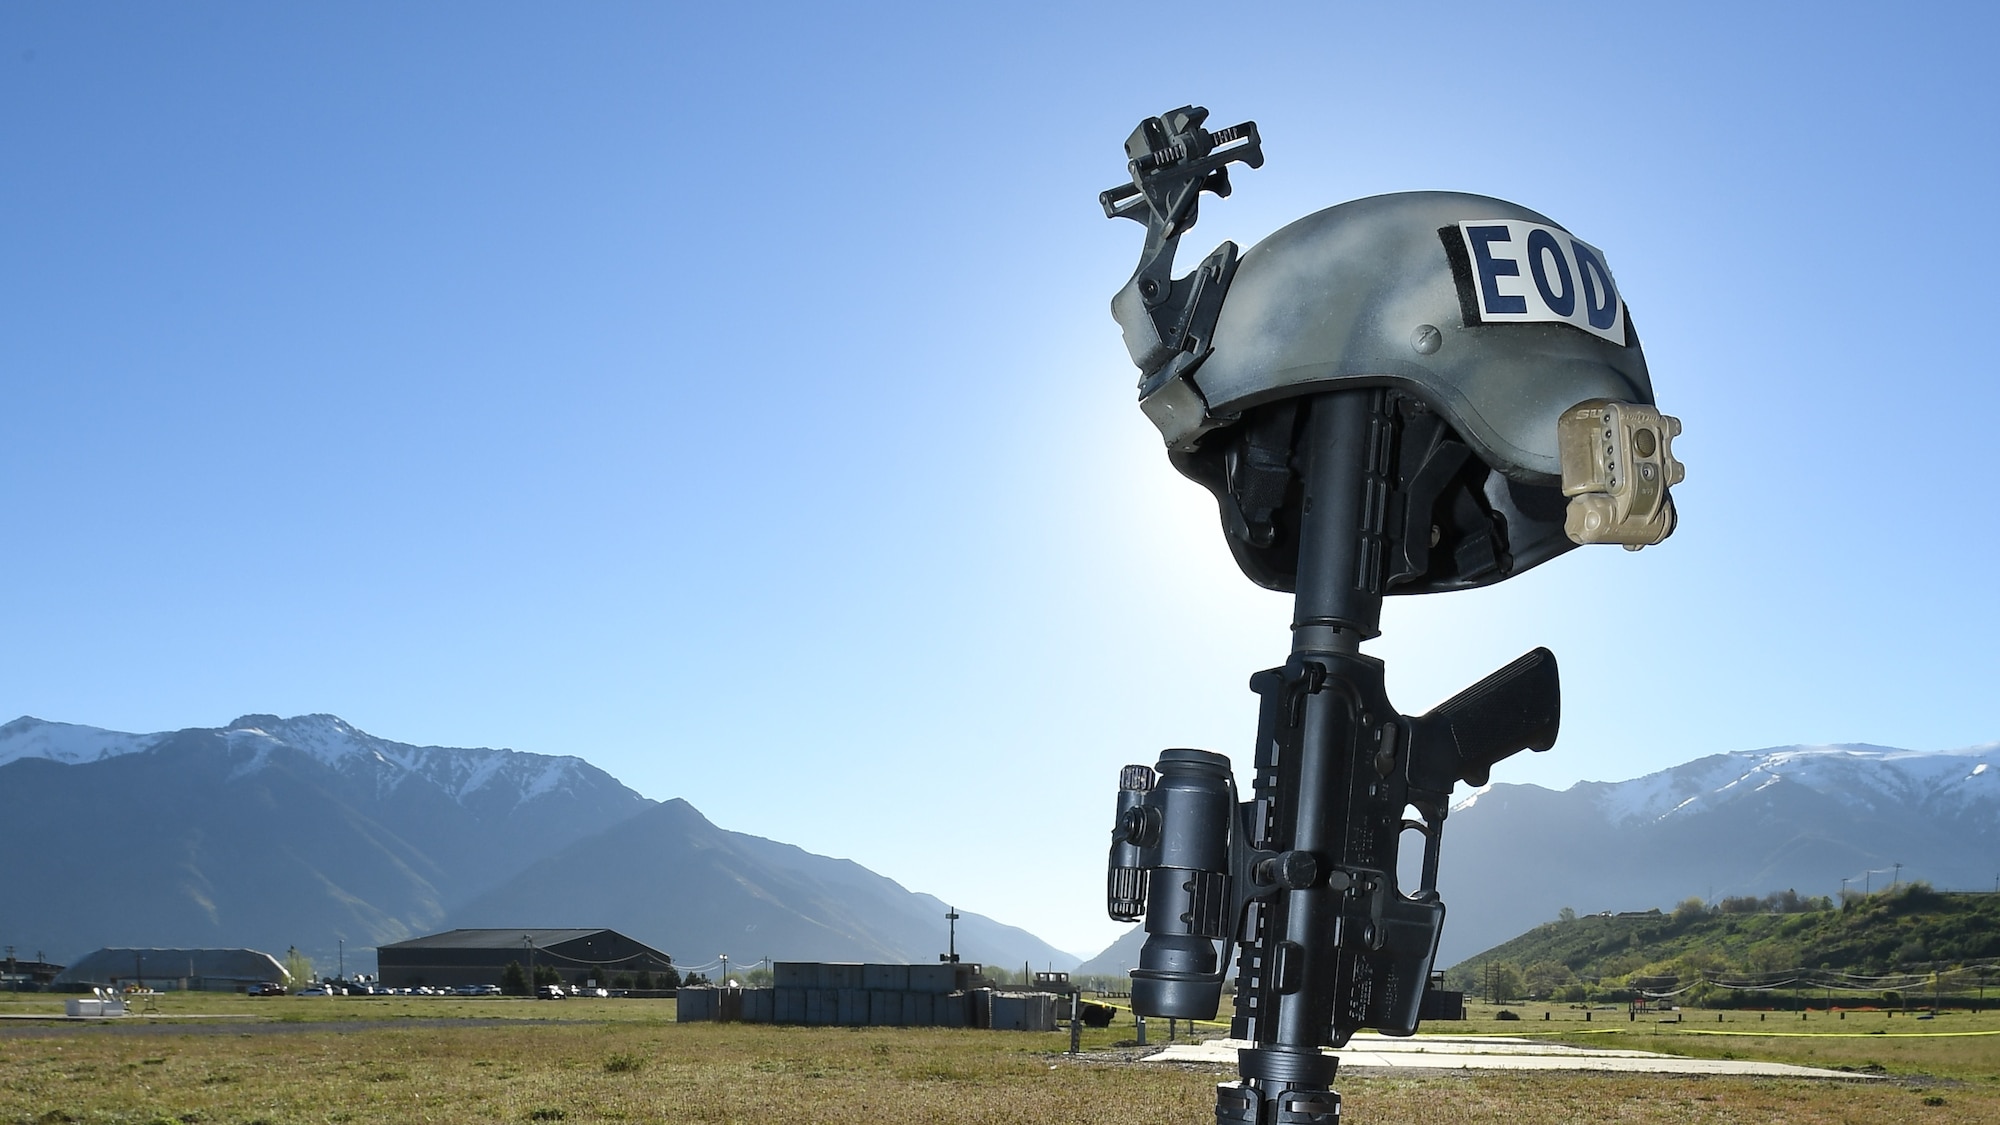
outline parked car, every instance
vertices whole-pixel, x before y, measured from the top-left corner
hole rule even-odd
[[[325,997],[337,994],[325,985],[314,985],[299,991],[297,995],[301,997]]]
[[[252,986],[248,990],[248,996],[279,996],[286,995],[288,991],[285,985],[274,982],[262,982]]]
[[[535,995],[537,999],[556,1000],[565,999],[566,993],[560,985],[546,984],[537,987]]]

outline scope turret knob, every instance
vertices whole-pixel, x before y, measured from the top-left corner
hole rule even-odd
[[[1309,852],[1294,850],[1261,860],[1256,866],[1254,877],[1257,883],[1268,886],[1273,884],[1288,890],[1306,889],[1318,879],[1319,865],[1316,857]]]
[[[1147,792],[1155,786],[1156,773],[1151,767],[1141,764],[1123,766],[1119,778],[1119,791]]]
[[[1124,811],[1120,818],[1118,829],[1119,838],[1125,842],[1140,847],[1149,847],[1159,842],[1161,817],[1158,809],[1144,806],[1135,806]]]

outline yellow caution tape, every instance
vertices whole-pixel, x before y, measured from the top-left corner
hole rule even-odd
[[[1218,1027],[1229,1027],[1229,1021],[1221,1020],[1196,1020],[1183,1017],[1165,1017],[1155,1016],[1148,1019],[1158,1020],[1173,1018],[1191,1026],[1199,1024],[1205,1024]],[[1131,1014],[1132,1010],[1128,1004],[1118,1004],[1109,1000],[1099,999],[1086,999],[1086,1003],[1093,1003],[1113,1008],[1118,1011]],[[1067,1017],[1065,1013],[1058,1022],[1066,1021]]]
[[[1802,1032],[1718,1030],[1697,1028],[1683,1028],[1673,1025],[1654,1025],[1674,1028],[1665,1035],[1683,1034],[1758,1037],[1829,1038],[1919,1038],[1978,1037],[2000,1035],[2000,1030],[1945,1032]],[[1661,1033],[1644,1029],[1639,1024],[1621,1027],[1553,1030],[1527,1030],[1517,1033],[1432,1033],[1457,1038],[1512,1038],[1557,1037],[1568,1035],[1617,1034],[1652,1035]]]
[[[1419,1032],[1416,1039],[1433,1036],[1465,1039],[1557,1037],[1569,1035],[1659,1034],[1647,1028],[1673,1028],[1667,1034],[1682,1034],[1759,1037],[1830,1038],[1941,1038],[2000,1036],[2000,1030],[1935,1032],[1808,1032],[1718,1030],[1659,1023],[1649,1020],[1644,1026],[1638,1023],[1603,1027],[1536,1028],[1524,1027],[1520,1031],[1492,1032],[1462,1032],[1447,1030]],[[1175,1017],[1191,1026],[1202,1024],[1227,1028],[1230,1021],[1216,1020],[1197,1020]],[[1130,1006],[1100,999],[1091,1001],[1130,1014]],[[1157,1020],[1169,1017],[1148,1017]]]

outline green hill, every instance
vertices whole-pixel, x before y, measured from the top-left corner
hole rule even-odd
[[[1692,898],[1671,911],[1576,917],[1572,912],[1454,966],[1446,974],[1447,986],[1492,999],[1617,1002],[1653,996],[1706,1006],[1767,1006],[1783,999],[1854,1006],[1937,998],[1948,1003],[2000,1003],[2000,894],[1939,893],[1920,883],[1870,895],[1850,894],[1841,905],[1786,892],[1761,898],[1730,898],[1712,906]]]

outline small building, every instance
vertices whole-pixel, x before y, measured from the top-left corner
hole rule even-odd
[[[19,991],[37,991],[47,988],[57,975],[61,973],[65,966],[48,962],[42,959],[28,960],[18,958],[10,954],[0,966],[0,990]]]
[[[380,983],[390,987],[444,986],[500,984],[507,966],[514,962],[531,975],[538,968],[553,968],[564,982],[577,985],[645,972],[656,975],[674,970],[670,956],[611,929],[529,929],[459,929],[382,946],[376,950]]]
[[[1444,972],[1435,971],[1429,974],[1426,988],[1421,998],[1418,1015],[1420,1022],[1437,1021],[1462,1021],[1467,1018],[1463,991],[1451,990],[1444,987]]]
[[[947,963],[922,965],[776,962],[772,988],[682,988],[676,1015],[681,1022],[705,1021],[858,1026],[927,1026],[1045,1031],[1055,1029],[1061,1011],[1054,991],[998,990],[982,986],[979,964]]]
[[[252,949],[200,948],[102,948],[83,957],[54,976],[51,987],[57,990],[99,987],[152,989],[159,992],[180,990],[241,992],[261,982],[288,982],[286,970],[272,955]]]

